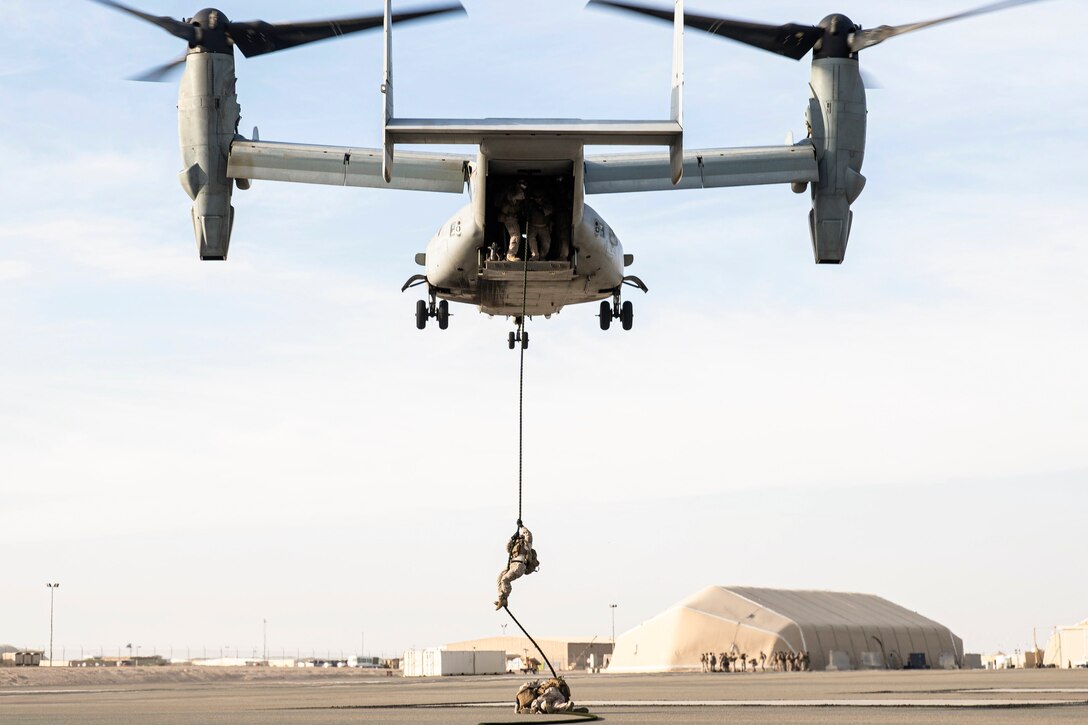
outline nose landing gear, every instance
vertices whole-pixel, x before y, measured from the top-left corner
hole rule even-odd
[[[508,339],[508,345],[509,349],[514,349],[519,342],[522,349],[527,349],[529,342],[528,332],[524,328],[521,316],[514,318],[515,325],[518,327],[518,330],[509,332]]]
[[[528,349],[529,337],[527,331],[516,332],[514,331],[510,331],[508,337],[508,345],[509,349],[515,349],[515,348],[519,342],[522,349]]]

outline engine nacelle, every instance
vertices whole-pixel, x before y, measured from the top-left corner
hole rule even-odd
[[[820,264],[837,264],[843,262],[852,222],[851,204],[857,199],[865,185],[865,178],[859,173],[863,163],[866,133],[866,97],[858,61],[852,58],[817,58],[813,60],[810,87],[812,93],[807,114],[809,134],[815,148],[820,180],[811,186],[812,208],[809,219],[815,261]]]
[[[237,134],[241,111],[235,94],[236,81],[233,56],[229,54],[191,50],[186,58],[186,66],[180,85],[178,106],[180,147],[184,168],[179,177],[182,186],[193,201],[192,217],[200,258],[204,260],[225,260],[228,251],[234,212],[231,202],[233,183],[226,175],[230,147]]]

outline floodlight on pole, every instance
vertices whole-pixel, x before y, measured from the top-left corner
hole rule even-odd
[[[54,599],[55,589],[60,587],[59,581],[58,583],[47,583],[47,586],[50,590],[50,627],[49,650],[49,666],[53,667],[53,646],[54,624]]]
[[[614,654],[615,646],[615,611],[618,605],[613,603],[608,606],[610,606],[612,621],[612,648]]]

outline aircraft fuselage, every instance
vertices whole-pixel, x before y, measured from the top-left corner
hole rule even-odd
[[[597,212],[584,203],[582,144],[565,140],[541,140],[529,143],[496,139],[482,142],[477,163],[470,169],[470,202],[447,220],[426,245],[426,281],[439,298],[478,306],[485,314],[511,316],[551,315],[567,305],[610,299],[624,281],[624,252],[616,234]],[[551,243],[531,260],[529,237],[542,216],[535,213],[542,205],[549,208],[546,224]],[[512,189],[522,198],[512,205],[506,201]],[[517,236],[510,232],[509,222],[516,218]]]

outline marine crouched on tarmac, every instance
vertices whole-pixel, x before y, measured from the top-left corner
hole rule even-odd
[[[564,679],[558,677],[542,681],[536,680],[524,683],[519,690],[516,696],[515,712],[519,714],[529,713],[534,714],[547,714],[573,712],[586,712],[586,708],[575,708],[568,686]]]

